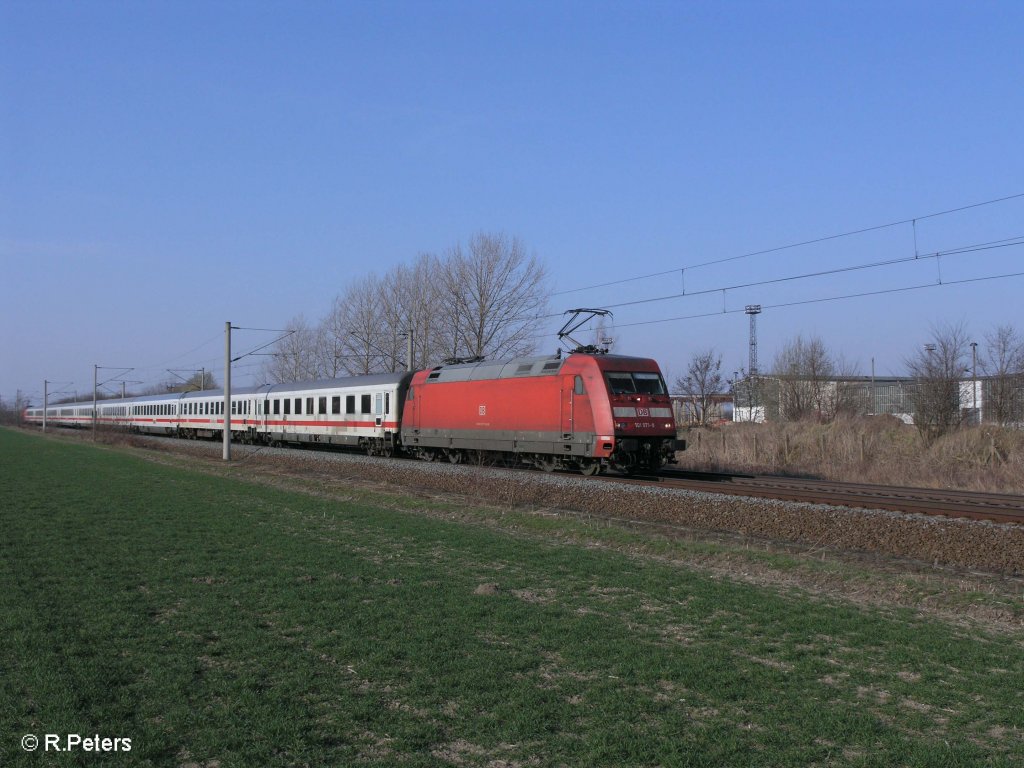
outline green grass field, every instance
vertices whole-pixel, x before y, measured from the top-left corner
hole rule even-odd
[[[120,449],[94,448],[0,429],[0,765],[313,766],[373,765],[590,766],[1020,765],[1024,758],[1024,648],[1019,635],[985,635],[902,611],[880,611],[719,579],[660,560],[421,514],[422,499],[333,500],[157,464]],[[22,750],[22,735],[69,734],[131,738],[132,751],[105,756]]]

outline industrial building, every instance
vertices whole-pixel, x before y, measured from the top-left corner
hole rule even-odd
[[[828,421],[839,415],[858,416],[888,414],[913,424],[925,391],[929,391],[929,385],[911,377],[869,377],[855,376],[826,381],[815,381],[793,377],[760,375],[746,377],[735,382],[733,388],[734,406],[732,413],[732,421],[759,422],[809,418]],[[970,378],[950,383],[947,392],[962,424],[997,423],[1007,426],[1024,427],[1024,376],[1008,377],[988,377]]]

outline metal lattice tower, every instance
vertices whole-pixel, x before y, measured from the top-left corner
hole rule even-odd
[[[756,317],[762,310],[761,305],[746,305],[745,312],[750,318],[748,376],[755,376],[758,372],[757,349],[757,338]]]

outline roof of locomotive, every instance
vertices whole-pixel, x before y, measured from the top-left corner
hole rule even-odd
[[[556,375],[566,359],[555,355],[538,357],[523,357],[506,360],[486,361],[437,366],[429,371],[426,378],[427,382],[447,382],[481,380],[547,375]]]
[[[617,355],[594,355],[573,353],[564,357],[557,355],[522,357],[506,360],[488,361],[438,366],[430,370],[426,378],[427,383],[485,380],[545,376],[552,376],[558,374],[567,361],[572,359],[587,358],[596,361],[599,368],[611,370],[630,370],[636,367],[638,361],[649,364],[654,362],[645,358]]]

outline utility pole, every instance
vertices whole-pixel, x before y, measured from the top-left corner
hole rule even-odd
[[[756,319],[757,315],[761,313],[762,309],[761,305],[746,305],[745,312],[750,318],[749,343],[749,352],[748,375],[752,376],[757,375],[758,371],[757,348],[757,326]]]
[[[48,380],[44,380],[43,418],[42,425],[42,430],[44,434],[46,432],[47,424],[48,393]]]
[[[406,371],[410,373],[413,369],[413,360],[414,338],[414,330],[411,326],[407,332],[407,356]]]
[[[97,433],[97,390],[98,388],[97,381],[99,365],[94,364],[94,377],[93,398],[92,421],[92,437],[95,442]]]
[[[761,313],[762,309],[761,305],[746,305],[745,312],[750,318],[748,376],[751,405],[751,422],[757,422],[756,410],[759,402],[757,382],[758,371],[757,348],[757,325],[756,321],[757,315]]]
[[[873,356],[871,359],[871,411],[872,415],[877,414],[877,401],[875,375],[875,359]]]
[[[224,385],[224,401],[223,406],[224,410],[223,461],[231,461],[230,433],[231,423],[230,419],[231,391],[231,324],[228,320],[225,324],[225,362]]]
[[[978,411],[977,392],[978,388],[977,373],[977,357],[976,352],[978,344],[974,340],[969,344],[972,349],[972,382],[973,404],[972,414],[976,420],[979,425],[981,421]]]

